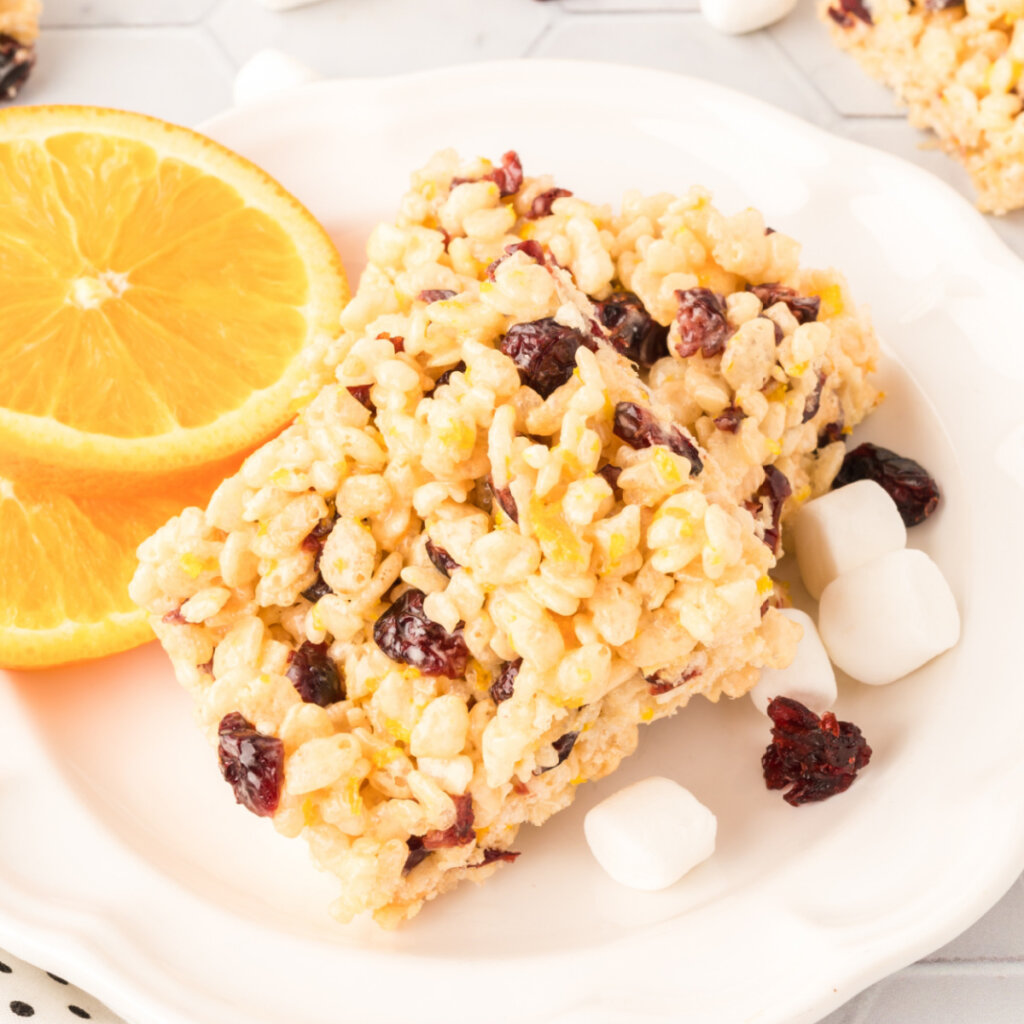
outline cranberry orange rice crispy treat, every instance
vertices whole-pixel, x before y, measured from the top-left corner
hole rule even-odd
[[[38,35],[38,25],[41,6],[39,0],[0,0],[0,102],[15,98],[27,79],[35,62],[35,41]]]
[[[317,863],[342,883],[332,911],[344,922],[366,909],[391,926],[466,877],[480,881],[506,860],[522,822],[540,823],[573,800],[576,785],[611,772],[637,745],[637,725],[674,713],[694,695],[738,697],[755,684],[759,667],[788,664],[799,632],[774,606],[772,579],[781,507],[827,488],[842,456],[836,433],[855,424],[877,400],[865,376],[875,357],[875,340],[834,274],[798,270],[796,243],[766,229],[753,210],[726,219],[699,189],[682,198],[628,196],[621,216],[570,197],[545,178],[525,180],[512,153],[496,168],[444,152],[415,174],[395,224],[379,225],[368,242],[369,262],[325,365],[333,377],[283,434],[259,450],[214,495],[207,510],[188,509],[141,546],[132,596],[147,608],[240,800],[289,836],[305,835]],[[651,367],[649,386],[616,347]]]
[[[1001,213],[1024,206],[1024,117],[1022,113],[1021,78],[1024,67],[1024,0],[820,0],[820,11],[838,44],[852,53],[869,74],[891,87],[908,106],[912,124],[935,132],[943,148],[964,164],[978,193],[978,205],[984,212]]]

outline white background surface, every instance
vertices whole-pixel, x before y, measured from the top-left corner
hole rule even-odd
[[[283,48],[328,76],[378,75],[472,61],[516,56],[581,58],[629,63],[686,72],[748,92],[835,132],[907,157],[970,195],[964,172],[937,152],[921,148],[925,138],[907,126],[887,92],[869,82],[847,58],[835,51],[804,0],[791,18],[767,32],[740,38],[721,37],[708,28],[696,11],[698,0],[335,0],[288,12],[271,13],[249,0],[46,0],[38,66],[21,102],[82,102],[127,107],[191,125],[230,106],[233,73],[250,55],[266,45]],[[827,1024],[1015,1024],[1024,1018],[1024,882],[1019,882],[1005,899],[970,931],[928,958],[871,988],[827,1020]],[[1024,255],[1024,212],[993,223],[1018,254]]]

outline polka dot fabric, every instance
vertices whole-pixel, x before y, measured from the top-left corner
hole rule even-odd
[[[20,1019],[31,1019],[34,1024],[75,1024],[79,1021],[91,1021],[97,1024],[124,1024],[121,1020],[90,996],[59,976],[37,968],[0,950],[0,1024],[13,1024]]]

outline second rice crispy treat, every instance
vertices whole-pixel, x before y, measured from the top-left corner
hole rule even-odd
[[[539,824],[572,801],[577,786],[611,772],[636,746],[638,725],[672,714],[695,695],[739,697],[757,681],[759,667],[788,664],[800,631],[777,610],[772,579],[784,509],[828,488],[843,453],[841,438],[878,400],[869,379],[877,341],[835,274],[798,269],[798,246],[751,211],[725,218],[699,189],[681,197],[628,195],[621,214],[578,200],[546,178],[524,180],[514,153],[497,166],[443,152],[416,174],[395,223],[377,227],[368,242],[368,264],[323,369],[329,381],[285,432],[252,455],[203,510],[188,509],[142,545],[132,596],[146,607],[240,800],[287,836],[304,835],[318,865],[340,879],[333,911],[342,922],[370,909],[381,924],[394,925],[464,878],[482,879],[517,856],[512,846],[521,823]]]
[[[891,87],[908,106],[912,124],[935,132],[943,148],[964,164],[977,190],[979,207],[985,212],[1002,213],[1024,206],[1024,116],[1022,112],[1021,78],[1024,67],[1024,0],[820,0],[820,11],[839,45],[853,54],[869,74]]]
[[[0,0],[0,102],[15,98],[27,79],[35,62],[35,42],[37,38],[41,4],[38,0]]]

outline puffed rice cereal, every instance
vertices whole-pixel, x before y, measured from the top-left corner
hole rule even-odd
[[[793,656],[800,630],[781,613],[770,572],[780,552],[780,519],[805,499],[827,490],[842,458],[842,437],[879,399],[868,377],[878,350],[874,335],[836,273],[799,269],[797,242],[768,228],[753,209],[725,217],[699,188],[681,197],[626,195],[621,213],[585,202],[545,178],[525,179],[514,152],[497,166],[444,151],[414,175],[395,222],[378,225],[368,240],[368,264],[323,368],[333,377],[283,434],[262,447],[216,491],[206,510],[187,509],[141,546],[131,596],[147,608],[239,800],[288,836],[304,835],[319,866],[340,880],[333,912],[343,922],[366,910],[391,927],[466,877],[479,881],[518,855],[512,848],[520,824],[541,822],[571,802],[578,786],[611,772],[637,745],[638,725],[671,715],[698,693],[713,701],[749,692],[762,667],[784,667]]]

